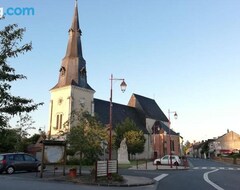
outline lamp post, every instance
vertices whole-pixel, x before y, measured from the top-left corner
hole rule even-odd
[[[170,118],[170,114],[173,113],[174,113],[174,117],[176,120],[178,116],[176,112],[177,111],[170,111],[170,109],[168,109],[168,113],[169,127],[169,148],[170,162],[170,166],[172,169],[172,158],[171,143],[171,136],[170,131],[171,133],[170,127],[171,123]]]
[[[113,76],[111,73],[110,84],[111,82],[110,91],[110,107],[109,122],[109,126],[110,124],[109,129],[109,160],[113,159],[112,158],[112,83],[114,80],[118,80],[122,81],[120,85],[122,93],[123,92],[125,92],[127,85],[124,80],[125,79],[113,78]]]

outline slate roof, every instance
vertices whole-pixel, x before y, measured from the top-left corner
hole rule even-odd
[[[117,124],[118,124],[122,122],[127,118],[129,118],[133,120],[136,124],[138,128],[144,132],[146,134],[150,133],[147,131],[146,124],[146,117],[145,113],[134,107],[127,106],[127,105],[118,104],[113,102],[112,116],[113,128],[115,128]],[[110,103],[109,101],[102,100],[94,98],[94,108],[95,116],[104,124],[109,124]],[[157,120],[156,122],[160,123],[160,128],[164,130],[168,134],[169,134],[169,130],[168,126],[161,122],[158,121],[163,118],[166,120],[167,118],[162,116],[162,114],[164,115],[162,111],[159,115],[159,112],[157,115],[155,112],[155,116],[160,115],[163,117],[157,118],[152,118]],[[177,133],[172,130],[170,130],[170,134],[173,135],[179,135],[179,133]],[[150,110],[146,110],[148,111],[148,116],[149,118],[151,114],[149,112]],[[149,101],[144,101],[142,97],[141,102],[147,102]],[[161,109],[157,106],[158,107],[157,112]],[[152,99],[146,98],[147,99],[151,100]],[[155,104],[157,103],[154,100]]]
[[[113,102],[112,113],[112,118],[113,128],[115,128],[117,124],[121,123],[122,122],[127,118],[129,118],[133,120],[136,124],[138,128],[144,132],[145,134],[148,133],[146,126],[145,116],[135,108],[120,104],[114,103]],[[95,116],[104,124],[109,124],[110,102],[94,98],[94,108]]]
[[[169,132],[169,127],[163,123],[161,121],[161,127],[163,130],[167,132],[168,135],[170,131],[170,135],[179,135],[179,133],[177,133],[174,131],[170,129],[170,130]]]
[[[141,109],[144,113],[146,117],[147,118],[151,118],[156,120],[160,120],[166,122],[168,122],[168,119],[163,112],[159,107],[155,101],[155,100],[139,95],[135,94],[132,95],[136,98],[136,100],[141,107]]]
[[[154,124],[151,128],[152,132],[152,134],[158,134],[162,132],[163,131],[165,131],[168,136],[170,132],[170,135],[179,135],[179,133],[177,133],[174,131],[170,129],[169,131],[169,127],[165,124],[162,122],[158,120],[156,120]]]
[[[135,97],[139,107],[137,108],[136,106],[136,109],[140,109],[144,114],[146,118],[149,118],[157,120],[156,122],[157,122],[161,121],[159,127],[165,131],[168,135],[170,131],[171,136],[172,135],[178,135],[180,134],[170,129],[169,131],[169,127],[162,122],[169,122],[168,118],[165,115],[158,105],[155,100],[139,95],[135,94],[132,95]]]
[[[79,21],[78,10],[77,2],[76,0],[73,18],[71,26],[69,30],[69,36],[66,53],[64,58],[62,60],[61,67],[59,71],[59,77],[58,82],[52,89],[58,88],[71,85],[76,86],[90,90],[94,91],[91,86],[87,83],[87,77],[86,62],[84,58],[83,57],[82,50],[81,37],[81,33],[82,33],[79,25]]]

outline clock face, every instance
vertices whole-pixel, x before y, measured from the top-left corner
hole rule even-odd
[[[45,157],[48,163],[58,163],[63,159],[64,153],[64,147],[62,146],[45,146]]]

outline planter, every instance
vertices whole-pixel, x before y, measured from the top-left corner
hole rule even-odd
[[[75,178],[77,175],[77,169],[69,169],[69,176]]]

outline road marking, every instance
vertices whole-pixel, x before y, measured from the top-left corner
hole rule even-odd
[[[221,167],[194,167],[191,169],[198,170],[211,170],[215,169],[224,170],[240,170],[240,168],[236,168],[228,167],[229,168]]]
[[[155,181],[159,181],[163,179],[165,177],[169,175],[167,174],[162,174],[154,178]]]
[[[217,171],[220,169],[218,169],[204,173],[203,177],[205,181],[214,187],[215,189],[220,190],[225,190],[219,186],[211,181],[209,180],[208,175],[209,174]]]

